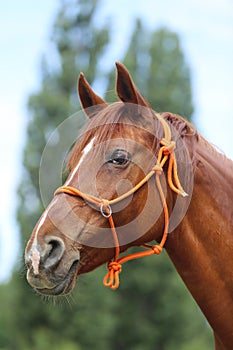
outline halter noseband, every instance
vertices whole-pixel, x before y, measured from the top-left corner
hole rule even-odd
[[[94,196],[86,194],[71,186],[61,186],[56,190],[54,196],[60,193],[64,193],[79,197],[91,204],[93,204],[98,207],[103,216],[108,219],[111,229],[115,246],[115,252],[114,259],[108,263],[108,271],[103,280],[104,285],[114,290],[118,288],[119,284],[119,275],[122,270],[122,264],[127,261],[155,254],[160,254],[167,239],[169,220],[169,214],[165,196],[161,185],[160,178],[165,164],[168,160],[167,181],[171,190],[184,197],[188,195],[183,189],[180,183],[177,171],[177,166],[176,157],[174,151],[176,145],[174,141],[171,140],[171,131],[167,122],[162,118],[160,114],[155,114],[162,125],[164,130],[164,137],[160,142],[161,146],[159,151],[156,165],[151,170],[137,185],[127,192],[120,196],[112,200],[100,199]],[[148,250],[127,255],[119,259],[120,249],[119,242],[112,214],[112,210],[111,206],[121,201],[137,191],[155,175],[156,183],[162,204],[164,213],[164,222],[165,220],[163,235],[160,243],[156,245],[143,244],[142,246]]]

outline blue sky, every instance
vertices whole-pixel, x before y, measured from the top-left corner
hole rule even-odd
[[[186,58],[191,68],[193,90],[195,109],[195,124],[204,136],[233,159],[233,62],[233,0],[162,0],[140,0],[136,1],[122,0],[115,2],[103,0],[104,6],[97,20],[101,22],[111,17],[112,29],[115,45],[107,56],[107,63],[111,70],[115,61],[120,60],[133,24],[132,19],[139,16],[143,18],[148,27],[154,29],[164,26],[175,31],[180,35],[182,47]],[[40,62],[41,56],[49,47],[51,28],[60,1],[53,0],[36,2],[28,0],[9,0],[0,4],[0,23],[1,65],[0,96],[2,123],[0,131],[1,193],[0,236],[0,279],[4,279],[8,276],[13,263],[19,262],[18,249],[18,229],[15,218],[16,200],[16,186],[20,179],[22,167],[22,149],[25,141],[27,113],[26,106],[28,94],[40,87]]]

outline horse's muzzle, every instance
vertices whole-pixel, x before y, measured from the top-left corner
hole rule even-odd
[[[73,288],[75,284],[77,276],[77,269],[80,256],[79,251],[78,251],[69,258],[65,252],[65,245],[62,239],[58,237],[46,237],[46,242],[43,242],[43,246],[34,243],[29,249],[26,249],[25,258],[25,262],[28,268],[27,275],[27,279],[30,285],[39,293],[47,295],[64,295],[69,293]]]

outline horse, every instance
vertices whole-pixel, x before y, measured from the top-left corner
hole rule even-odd
[[[116,290],[119,285],[119,277],[124,263],[129,260],[159,253],[165,249],[184,282],[205,316],[213,330],[216,350],[232,350],[233,342],[233,217],[232,213],[233,203],[233,162],[215,148],[188,122],[180,116],[169,112],[155,113],[134,83],[132,78],[124,65],[117,62],[116,92],[120,100],[109,105],[93,91],[82,72],[78,78],[78,91],[82,106],[88,118],[88,122],[70,152],[67,164],[69,174],[63,186],[57,189],[52,200],[34,228],[25,251],[25,260],[27,267],[27,279],[30,285],[41,294],[57,296],[68,294],[74,287],[79,275],[90,271],[107,262],[107,273],[103,281],[106,286]],[[119,257],[131,247],[139,247],[143,250]]]

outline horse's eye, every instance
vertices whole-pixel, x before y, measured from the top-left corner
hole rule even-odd
[[[111,163],[115,165],[122,166],[127,164],[131,159],[130,153],[125,150],[121,149],[116,149],[112,154],[109,160],[108,159],[108,163]]]

